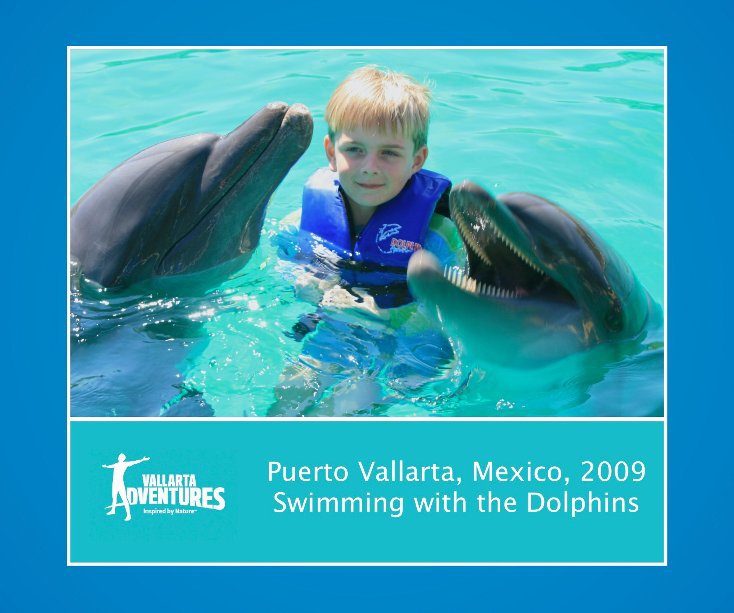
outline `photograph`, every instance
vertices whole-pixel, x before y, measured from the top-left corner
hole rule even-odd
[[[362,48],[268,47],[70,47],[69,52],[69,218],[68,222],[70,418],[257,417],[533,418],[664,417],[665,409],[666,48],[662,47]]]

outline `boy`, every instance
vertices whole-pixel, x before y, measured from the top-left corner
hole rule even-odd
[[[455,228],[448,218],[448,195],[451,185],[447,177],[422,169],[428,155],[427,140],[430,94],[429,89],[405,75],[368,66],[353,71],[336,89],[327,104],[325,116],[329,129],[323,143],[330,167],[318,170],[305,184],[300,224],[301,230],[319,238],[329,249],[339,254],[342,279],[352,286],[366,287],[381,308],[399,306],[411,300],[405,285],[405,270],[412,252],[427,247],[447,265],[461,265],[461,243]]]
[[[448,342],[424,322],[414,309],[392,309],[412,301],[406,284],[406,268],[412,252],[426,247],[445,264],[463,266],[464,254],[458,232],[448,218],[448,195],[451,185],[447,177],[422,169],[428,154],[427,142],[430,91],[407,76],[369,66],[354,70],[334,91],[325,110],[328,132],[323,142],[330,167],[317,170],[305,183],[300,223],[301,235],[308,240],[298,248],[312,262],[311,274],[299,274],[295,282],[299,296],[319,304],[318,312],[303,316],[290,335],[300,340],[319,324],[319,331],[307,337],[300,357],[282,373],[269,415],[298,414],[315,411],[335,415],[377,410],[404,396],[442,395],[446,385],[454,387],[453,354]],[[355,319],[348,316],[351,307],[360,313]],[[292,215],[286,224],[298,223]]]

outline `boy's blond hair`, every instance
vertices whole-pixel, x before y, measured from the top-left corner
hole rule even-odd
[[[413,139],[415,151],[427,144],[427,137],[430,118],[429,107],[431,96],[429,88],[420,84],[410,76],[388,70],[382,70],[372,65],[356,69],[335,89],[326,107],[325,116],[328,126],[329,136],[333,142],[336,132],[361,127],[371,127],[386,131],[391,130],[396,133],[402,133]]]

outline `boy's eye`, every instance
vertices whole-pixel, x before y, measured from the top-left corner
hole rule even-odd
[[[383,153],[383,155],[390,157],[399,157],[399,155],[397,151],[393,150],[384,150]]]

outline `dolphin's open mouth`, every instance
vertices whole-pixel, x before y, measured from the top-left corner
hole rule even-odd
[[[545,362],[603,341],[633,338],[643,331],[651,309],[649,297],[625,261],[582,222],[553,202],[532,194],[519,192],[506,194],[496,199],[479,186],[464,181],[450,193],[450,212],[468,254],[468,270],[442,269],[437,257],[427,250],[419,250],[411,256],[407,271],[408,284],[413,296],[434,314],[449,333],[472,345],[483,355],[485,340],[490,338],[493,347],[502,346],[506,355],[517,355],[518,342],[536,348],[535,336],[553,330],[557,341],[555,347],[546,347],[536,356],[532,350],[522,358],[534,363]],[[505,342],[503,335],[507,330],[514,333],[514,341]]]
[[[469,266],[467,272],[447,267],[442,271],[446,280],[463,290],[481,296],[499,299],[522,299],[535,298],[574,303],[574,300],[566,289],[549,275],[547,267],[538,259],[533,251],[532,237],[520,219],[516,218],[507,206],[497,201],[484,189],[465,181],[452,191],[450,202],[451,217],[458,230],[467,252]]]

